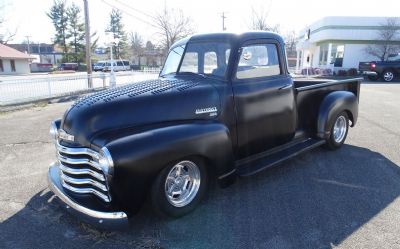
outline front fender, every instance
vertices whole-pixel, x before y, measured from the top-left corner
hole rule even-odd
[[[106,145],[112,156],[115,165],[112,186],[114,195],[117,195],[119,200],[131,200],[129,207],[135,209],[139,208],[139,204],[143,201],[152,182],[160,171],[169,163],[190,156],[200,156],[206,159],[215,169],[217,176],[223,175],[232,170],[233,164],[233,155],[231,139],[227,127],[219,123],[210,123],[198,122],[200,123],[182,124],[151,130],[117,139],[111,142]]]
[[[327,95],[323,100],[319,109],[319,113],[317,121],[317,136],[324,139],[328,138],[330,135],[330,130],[337,115],[344,111],[348,113],[352,128],[356,124],[358,116],[358,101],[356,96],[352,92],[348,91],[336,91]]]

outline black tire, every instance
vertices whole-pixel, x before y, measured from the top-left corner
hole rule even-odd
[[[330,135],[326,140],[324,147],[330,150],[335,150],[341,147],[345,141],[348,133],[349,127],[349,120],[348,116],[346,112],[343,112],[336,116],[335,120],[332,124],[332,126],[330,130]],[[341,135],[337,137],[335,137],[335,131],[334,133],[335,128],[335,124],[337,123],[339,119],[343,120],[344,117],[345,127],[345,129],[344,134],[341,133],[337,133]]]
[[[382,79],[386,82],[390,82],[394,80],[395,76],[394,72],[392,70],[388,69],[389,70],[385,70],[382,75]]]
[[[160,172],[155,180],[152,185],[151,190],[150,197],[152,206],[155,212],[162,216],[172,217],[176,218],[181,217],[193,211],[201,201],[207,191],[209,179],[207,170],[203,161],[203,160],[196,158],[187,158],[168,165]],[[183,162],[190,162],[197,166],[200,174],[200,184],[196,194],[190,202],[183,206],[176,206],[172,204],[167,196],[166,189],[166,185],[167,177],[171,172],[174,167],[182,163]]]

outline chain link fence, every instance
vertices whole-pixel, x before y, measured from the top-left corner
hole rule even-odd
[[[70,95],[89,90],[88,84],[89,76],[92,79],[93,89],[99,89],[109,87],[110,73],[94,73],[91,75],[84,73],[73,73],[75,74],[61,75],[51,75],[53,74],[44,75],[12,76],[0,78],[0,106],[24,103],[37,100]],[[116,72],[116,81],[117,85],[121,85],[131,83],[157,78],[159,73],[159,69],[146,69],[139,71]]]

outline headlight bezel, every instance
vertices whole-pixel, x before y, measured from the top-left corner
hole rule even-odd
[[[52,124],[51,122],[49,133],[51,138],[55,141],[58,139],[58,126],[56,125],[56,121],[52,121]]]
[[[102,147],[99,153],[99,157],[98,162],[100,166],[103,170],[108,176],[113,176],[114,172],[114,162],[112,158],[111,154],[107,147]]]

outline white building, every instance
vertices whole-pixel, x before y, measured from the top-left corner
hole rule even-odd
[[[11,75],[12,74],[28,74],[30,73],[30,69],[29,62],[30,64],[30,59],[34,59],[33,58],[26,54],[18,51],[12,48],[2,44],[0,44],[0,75],[3,74]]]
[[[326,17],[317,21],[306,28],[301,32],[305,36],[300,38],[296,48],[297,53],[296,70],[297,71],[307,67],[329,69],[333,72],[343,69],[358,68],[359,62],[377,60],[377,58],[368,54],[363,50],[370,44],[376,44],[380,42],[378,32],[382,27],[381,25],[386,23],[388,17],[339,17],[334,16],[330,17]]]

